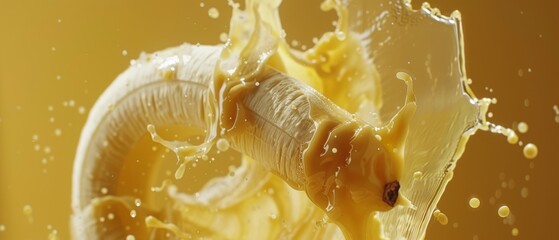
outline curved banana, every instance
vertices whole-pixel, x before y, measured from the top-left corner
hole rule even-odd
[[[268,68],[255,80],[256,86],[241,99],[245,118],[235,121],[236,132],[224,135],[234,149],[256,160],[267,170],[275,173],[295,188],[306,191],[311,200],[345,228],[364,228],[372,212],[393,208],[398,198],[398,180],[401,169],[400,151],[393,151],[395,140],[390,141],[389,129],[376,128],[356,119],[308,86],[274,70]],[[119,76],[100,98],[92,110],[81,137],[74,172],[73,201],[75,228],[90,221],[87,210],[106,194],[118,192],[118,181],[125,164],[123,160],[134,144],[147,133],[145,125],[152,124],[156,126],[181,125],[203,129],[211,129],[212,117],[218,115],[211,104],[210,86],[214,77],[213,70],[220,56],[220,47],[186,45],[156,53],[141,59]],[[400,138],[405,132],[405,123],[394,130]],[[349,231],[364,234],[362,229]]]
[[[425,4],[420,11],[412,10],[408,0],[395,3],[381,0],[366,5],[358,1],[325,1],[323,9],[336,9],[341,19],[335,33],[326,33],[312,50],[303,53],[292,51],[282,39],[277,9],[280,1],[246,1],[248,13],[234,7],[231,30],[230,41],[224,46],[194,46],[188,44],[143,56],[113,82],[93,107],[82,133],[75,160],[72,196],[72,230],[75,237],[90,239],[152,239],[156,238],[263,239],[277,238],[320,239],[367,239],[384,235],[393,238],[420,238],[424,236],[427,220],[439,200],[469,137],[479,126],[479,104],[465,83],[459,14],[447,18]],[[185,193],[181,188],[181,180],[158,188],[165,163],[146,147],[150,137],[178,154],[180,166],[174,175],[179,178],[199,161],[208,162],[235,159],[240,163],[225,176],[214,176],[195,193]],[[157,134],[163,128],[179,134],[181,141],[171,141]],[[408,84],[407,96],[402,108],[401,82],[392,80],[395,74]],[[414,207],[392,208],[406,203],[402,193],[411,198]],[[411,78],[401,70],[413,73],[415,89],[411,88]],[[416,91],[418,107],[415,114],[415,99],[412,90]],[[381,87],[391,94],[381,94]],[[416,172],[423,178],[414,178]],[[237,151],[227,151],[228,146]]]

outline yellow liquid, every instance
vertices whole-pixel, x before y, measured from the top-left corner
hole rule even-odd
[[[130,185],[127,185],[123,187],[116,192],[115,192],[111,189],[107,187],[102,187],[98,190],[101,194],[116,195],[134,195],[138,192],[144,191],[148,191],[150,190],[135,189],[134,185],[137,185],[134,183],[130,183]],[[140,214],[139,211],[136,211],[136,217],[134,218],[132,217],[130,209],[126,209],[120,216],[121,217],[123,222],[132,219],[131,221],[137,222],[133,219],[139,219],[140,225],[141,226],[146,226],[141,222],[146,218]],[[137,171],[138,176],[134,176],[135,173],[127,173],[132,176],[130,176],[130,181],[138,182],[137,183],[138,186],[143,186],[141,181],[137,181],[138,178],[144,176],[141,174],[146,172],[142,172],[142,167],[138,167],[138,173]],[[271,220],[280,220],[282,216],[281,216],[275,212],[271,212],[267,217]],[[198,168],[201,166],[194,167],[196,168],[189,169],[189,166],[185,166],[186,170],[185,169],[186,174],[185,179],[189,173],[192,173],[198,171],[203,171]],[[399,89],[401,93],[405,92],[405,86],[402,81],[401,81],[395,80],[397,81],[391,81],[398,85],[398,84],[402,86],[396,89]],[[151,187],[158,186],[162,185],[160,180],[153,180],[153,181],[148,179],[148,181],[152,181],[148,184]],[[110,218],[108,217],[112,215],[114,220],[114,213],[110,215],[108,213],[100,216],[96,221],[101,222],[101,217],[105,217],[105,222]],[[423,176],[424,175],[428,177],[430,171],[420,170],[415,170],[411,173],[415,173],[420,172]],[[133,232],[138,236],[142,236],[141,231],[137,232],[136,231],[135,227],[132,226],[130,230],[129,231]],[[135,165],[132,161],[130,167],[125,170],[123,170],[123,172],[127,171],[128,172],[132,172],[136,168],[131,167]],[[194,229],[188,229],[188,227],[184,226],[183,226],[181,231],[186,231],[184,232],[192,231],[196,232],[198,230]],[[131,198],[130,201],[131,205],[126,206],[126,208],[134,208],[134,198]],[[392,115],[396,112],[396,108],[395,107],[391,114],[387,114],[388,117],[385,117],[385,121],[390,119],[391,115]],[[414,183],[417,184],[419,179],[420,180],[424,180],[422,175],[422,178],[413,178]],[[171,156],[168,160],[167,158],[166,161],[174,162],[173,155],[171,152]],[[404,98],[401,94],[397,99],[401,101],[403,104]],[[135,153],[138,155],[143,156],[147,159],[149,158],[149,154],[144,155],[139,153]],[[144,205],[148,205],[150,201],[141,201],[143,202],[142,206]],[[415,78],[415,73],[412,71],[404,71],[406,72],[413,75]],[[168,134],[171,136],[166,136],[165,139],[169,139],[175,137],[171,135],[173,134]],[[266,194],[269,194],[269,192],[277,193],[279,191],[273,190],[275,191],[265,191]],[[193,226],[197,219],[196,219],[191,219],[192,223]],[[273,231],[268,231],[262,230],[262,232],[269,233],[273,233]],[[337,105],[343,106],[343,103],[340,103],[338,99]],[[163,216],[157,216],[161,219],[165,219],[167,217]],[[326,221],[325,225],[329,226],[333,224],[327,223],[330,221]],[[335,153],[340,153],[342,152],[341,148],[338,152],[338,148]],[[388,103],[386,103],[386,105],[382,107],[388,109]],[[157,149],[159,155],[159,151],[165,151],[160,148]],[[304,199],[308,196],[302,195],[301,199]],[[145,130],[145,126],[143,126],[143,129],[144,133],[148,133]],[[316,219],[322,219],[322,216],[317,216]],[[359,117],[364,119],[363,115],[367,115],[368,114],[364,114]],[[394,78],[394,72],[392,72],[392,78]],[[403,175],[409,176],[411,175],[407,173]],[[126,228],[125,224],[124,225],[120,227],[124,227],[125,230]],[[320,87],[315,86],[316,88],[320,90]],[[385,76],[381,79],[386,79],[387,77]],[[187,218],[186,220],[185,218],[184,222],[188,222]],[[160,128],[159,126],[157,130],[161,131]],[[332,153],[334,154],[333,148],[331,152]],[[197,181],[204,182],[203,180],[199,180]],[[301,79],[305,79],[304,77],[300,77]],[[345,106],[343,107],[347,108],[351,107]],[[110,181],[107,185],[111,185]],[[175,222],[179,223],[180,221],[178,220]],[[222,9],[221,13],[225,12]],[[295,75],[295,72],[290,74]],[[368,122],[372,122],[374,121],[369,120]],[[235,163],[238,167],[238,162]],[[273,180],[276,181],[280,181],[281,183],[281,180]],[[247,202],[252,203],[252,200]],[[177,168],[174,166],[173,170]],[[405,188],[401,190],[404,192]],[[154,213],[149,213],[154,215],[156,214]],[[67,132],[65,131],[64,130],[63,134]],[[325,91],[323,88],[321,91]],[[331,99],[335,99],[333,96]],[[203,132],[199,134],[203,135]],[[147,148],[150,150],[151,152],[151,148]],[[142,163],[144,159],[142,157]],[[219,161],[221,161],[220,157],[219,159],[218,157]],[[278,200],[272,200],[273,201],[271,202],[276,201]],[[21,207],[17,208],[21,210]],[[34,210],[38,209],[34,207]],[[203,208],[201,212],[203,212],[204,212]],[[38,214],[35,211],[34,214]],[[8,224],[8,230],[10,226]],[[167,76],[172,76],[170,75],[164,75]],[[386,101],[384,102],[390,102],[388,101],[384,100]],[[172,179],[172,173],[170,176],[171,176]],[[224,230],[222,229],[217,229],[220,230]],[[124,236],[128,236],[129,234],[128,235],[124,235]],[[146,143],[146,145],[150,145],[148,144]],[[199,215],[200,217],[202,213]],[[209,233],[205,233],[203,234],[207,234]],[[375,120],[374,118],[371,119]],[[109,108],[111,108],[110,105]],[[165,173],[164,170],[163,173]],[[260,187],[257,188],[260,189]],[[325,228],[328,229],[328,227]],[[417,82],[416,85],[417,87]],[[165,235],[167,234],[166,232]]]
[[[404,106],[389,106],[398,99],[382,89],[393,87],[396,74],[383,76],[376,68],[374,54],[385,46],[398,43],[386,42],[376,43],[372,37],[376,32],[374,28],[358,31],[360,21],[351,19],[355,15],[376,16],[377,29],[396,24],[413,24],[420,31],[422,21],[428,24],[457,23],[459,16],[455,13],[452,18],[445,18],[425,5],[422,11],[411,10],[408,4],[388,6],[393,15],[374,15],[382,8],[358,9],[353,15],[349,12],[354,6],[328,0],[321,5],[323,10],[336,10],[339,17],[335,31],[324,35],[313,48],[304,52],[292,51],[282,39],[282,30],[277,13],[279,1],[247,2],[245,11],[234,5],[229,39],[222,51],[200,46],[183,46],[177,49],[145,56],[119,77],[94,108],[82,135],[74,176],[74,228],[79,229],[97,219],[98,211],[114,205],[113,201],[126,203],[128,189],[118,190],[105,202],[94,189],[104,185],[114,188],[116,179],[111,166],[121,161],[128,141],[141,137],[138,127],[145,121],[164,121],[156,124],[185,124],[205,129],[204,143],[170,142],[158,136],[153,125],[148,126],[153,138],[177,154],[180,165],[175,174],[176,179],[182,178],[188,164],[201,159],[205,161],[217,135],[232,140],[234,148],[255,159],[264,169],[275,173],[297,190],[304,190],[312,203],[309,208],[319,216],[323,211],[348,240],[390,237],[414,238],[423,236],[426,226],[421,219],[424,211],[431,211],[452,174],[453,163],[457,160],[469,135],[485,123],[476,125],[478,105],[471,103],[462,71],[462,56],[456,55],[451,63],[450,79],[440,83],[431,63],[432,54],[445,54],[441,51],[427,54],[423,69],[430,77],[419,77],[416,69],[406,69],[418,79],[420,90],[444,98],[445,91],[454,90],[448,97],[452,105],[448,113],[434,115],[420,105],[417,114],[412,78],[405,73],[397,73],[410,84]],[[170,221],[169,210],[183,216],[182,222],[176,222],[173,233],[180,229],[184,236],[223,238],[227,236],[254,237],[245,233],[225,234],[216,220],[230,212],[255,220],[260,218],[242,207],[249,203],[255,204],[259,196],[250,196],[236,204],[219,207],[197,199],[185,202],[175,194],[175,200],[160,207],[144,207],[147,215]],[[250,233],[271,237],[277,234],[295,237],[305,236],[310,229],[304,229],[291,233],[290,229],[302,223],[299,218],[291,227],[268,225],[276,230],[258,230]],[[447,144],[445,149],[430,152],[431,156],[418,156],[422,146],[414,138],[435,137],[437,133],[444,134],[437,138]],[[276,111],[313,123],[301,129],[287,125],[282,116],[261,108],[254,100],[263,102]],[[136,235],[159,234],[155,229],[138,226],[136,209],[132,209],[129,220],[121,216],[121,223],[136,222],[136,227],[120,230]],[[200,112],[173,112],[181,110],[167,107],[166,101],[184,97],[186,104],[205,109]],[[275,199],[268,203],[284,214],[272,213],[276,218],[288,219],[293,213],[292,204],[278,205],[285,196],[279,195],[280,200]],[[152,96],[133,93],[144,88],[149,79],[162,79],[149,84],[165,85]],[[302,79],[334,102],[332,103],[289,80],[289,76]],[[407,172],[426,172],[424,187],[414,187]],[[114,224],[109,223],[114,230],[104,232],[93,229],[77,230],[105,236],[120,234]],[[122,124],[123,117],[140,120],[127,130]],[[460,25],[449,25],[447,32],[460,37]],[[409,193],[412,205],[394,208],[397,202],[402,202]],[[459,38],[448,44],[459,54],[462,46]],[[429,129],[429,122],[438,122],[442,119],[452,127],[436,124],[437,129]],[[268,139],[278,130],[287,133],[287,138]],[[395,111],[386,112],[390,107],[402,109],[389,121],[385,118]],[[210,184],[200,192],[224,191]],[[149,198],[150,194],[140,190],[137,194],[139,198]],[[428,105],[434,109],[441,108],[439,100]],[[136,181],[132,185],[141,187],[150,181]],[[286,98],[302,98],[302,105]],[[105,222],[96,223],[99,229],[107,228]],[[120,174],[127,175],[135,170],[123,169]],[[413,38],[412,46],[423,43],[417,38]],[[210,95],[191,96],[205,92],[205,85]],[[350,113],[369,121],[356,120]],[[337,237],[328,231],[324,237]],[[406,27],[401,40],[410,32]],[[92,176],[87,181],[82,181],[84,175]],[[198,220],[184,219],[187,214]],[[200,216],[211,214],[206,221]],[[289,75],[274,74],[279,70]],[[421,85],[429,85],[429,89],[421,89]],[[191,208],[202,209],[193,214]],[[421,93],[417,101],[424,101]],[[350,112],[345,114],[338,106]],[[423,125],[415,128],[414,122]]]
[[[97,219],[97,211],[114,205],[114,199],[125,202],[127,189],[118,190],[105,201],[98,201],[100,194],[94,189],[104,185],[114,188],[116,179],[112,169],[121,161],[127,147],[142,135],[138,129],[147,123],[153,139],[175,152],[180,165],[174,174],[178,180],[184,176],[187,164],[201,160],[206,161],[217,136],[231,141],[234,148],[251,157],[257,164],[279,176],[295,190],[304,190],[311,202],[308,207],[317,222],[324,213],[333,224],[327,224],[322,228],[338,227],[347,239],[393,238],[398,237],[415,238],[423,236],[425,229],[424,212],[432,211],[452,173],[453,165],[463,150],[467,138],[477,129],[488,124],[479,119],[478,107],[487,108],[486,102],[472,103],[462,71],[461,38],[443,38],[460,36],[459,14],[454,13],[452,18],[443,17],[426,5],[420,12],[403,3],[387,7],[392,15],[383,14],[382,7],[360,8],[335,1],[326,1],[321,6],[324,11],[335,10],[339,17],[335,31],[324,34],[313,47],[303,53],[292,49],[282,39],[283,30],[277,14],[280,1],[247,2],[245,11],[234,5],[228,42],[222,47],[191,46],[187,45],[142,57],[113,83],[97,103],[83,132],[74,175],[74,229]],[[249,222],[260,218],[262,213],[254,213],[242,207],[251,204],[258,206],[258,195],[250,195],[224,207],[198,200],[198,196],[226,190],[210,183],[192,197],[173,190],[172,201],[158,207],[154,204],[145,206],[147,215],[171,222],[175,213],[181,216],[171,231],[181,231],[181,236],[254,238],[253,234],[268,238],[283,235],[301,237],[311,233],[320,238],[336,238],[338,231],[325,231],[322,235],[308,228],[292,232],[305,219],[296,219],[285,227],[273,222],[264,225],[273,229],[224,234],[220,221],[231,212]],[[386,66],[384,73],[376,69],[389,57],[375,59],[375,53],[385,48],[398,48],[400,52],[415,52],[397,44],[406,40],[413,41],[410,45],[429,52],[420,69],[409,68],[396,72]],[[181,141],[168,141],[158,135],[155,125],[184,124],[204,129],[204,140],[198,144]],[[417,31],[434,30],[437,23],[442,29],[428,37],[432,41],[438,33],[449,48],[446,53],[440,45],[436,51],[416,45],[432,43],[406,36],[413,33],[409,24]],[[281,204],[284,193],[269,201],[266,206],[276,208],[273,219],[289,219],[294,213],[292,204]],[[167,226],[159,224],[138,225],[136,210],[132,208],[130,223],[136,222],[136,227],[120,230],[134,235],[159,234],[154,226]],[[440,54],[456,54],[450,63],[451,72],[439,73],[430,59]],[[413,139],[435,138],[445,148],[425,154],[423,149],[430,148]],[[407,82],[408,90],[404,102],[399,102],[397,91],[383,90],[398,87],[397,77]],[[373,37],[382,27],[391,36],[378,44]],[[414,176],[417,171],[425,173],[423,187],[413,186]],[[333,102],[295,82],[290,78],[301,79]],[[182,111],[173,102],[182,98],[188,106]],[[153,85],[163,86],[144,94],[135,93]],[[101,236],[119,233],[85,229]],[[136,197],[147,199],[154,196],[140,190]],[[148,179],[129,184],[140,187],[149,183]],[[362,21],[378,18],[367,28]],[[418,101],[433,101],[416,107],[416,91]],[[262,185],[260,179],[248,179],[254,185]],[[119,175],[130,175],[135,170],[127,169]],[[130,118],[132,128],[121,125]],[[233,177],[246,177],[241,173],[233,172]],[[108,223],[95,223],[101,230]],[[447,110],[440,100],[446,98]],[[389,41],[393,37],[402,38],[394,42]],[[224,182],[223,177],[211,181]],[[84,175],[92,176],[87,180],[83,180]],[[420,76],[419,69],[428,76]],[[360,15],[364,19],[351,19]],[[402,31],[399,36],[391,32]],[[411,206],[405,196],[410,196]]]

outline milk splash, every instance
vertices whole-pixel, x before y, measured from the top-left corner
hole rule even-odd
[[[418,10],[412,9],[410,1],[368,0],[357,1],[325,0],[320,7],[325,11],[335,10],[338,15],[336,29],[323,35],[310,50],[300,51],[290,48],[285,39],[286,34],[281,25],[279,11],[280,0],[246,0],[244,10],[236,3],[229,1],[233,12],[229,34],[214,71],[209,102],[203,102],[218,113],[203,115],[209,127],[203,132],[206,136],[200,144],[165,140],[157,135],[155,125],[147,126],[152,138],[177,154],[180,166],[174,175],[179,180],[186,171],[186,164],[196,160],[212,158],[210,151],[217,141],[219,150],[228,151],[227,137],[239,129],[249,116],[237,102],[230,100],[262,86],[256,77],[266,68],[272,68],[309,85],[358,119],[362,119],[376,129],[384,129],[407,106],[406,97],[413,91],[416,108],[415,114],[405,116],[408,133],[404,140],[405,148],[393,148],[404,156],[403,167],[399,181],[401,195],[406,197],[413,204],[371,214],[366,235],[371,238],[404,239],[420,239],[424,237],[429,219],[453,174],[456,163],[464,151],[468,138],[480,129],[506,135],[511,143],[518,141],[514,131],[488,122],[485,116],[492,99],[477,99],[469,87],[471,80],[466,77],[460,12],[453,12],[450,17],[441,15],[437,9],[425,4]],[[173,235],[178,238],[243,239],[295,238],[300,239],[337,239],[359,236],[334,224],[321,209],[312,203],[304,192],[295,190],[280,178],[265,171],[252,159],[242,155],[240,165],[231,170],[229,175],[212,178],[202,189],[193,194],[185,193],[172,184],[165,184],[163,207],[150,207],[149,201],[143,201],[134,220],[123,218],[136,223],[134,230],[119,230],[153,238]],[[114,198],[96,198],[83,210],[97,213]],[[126,196],[116,196],[128,213],[134,204],[127,204]],[[170,82],[178,70],[173,67],[162,75]],[[145,62],[163,61],[164,56],[146,57]],[[406,83],[397,79],[413,80],[413,89],[406,91]],[[438,211],[439,221],[447,222],[446,215]],[[535,156],[534,148],[529,148],[529,156]],[[137,219],[145,219],[144,225],[138,225]],[[377,141],[387,141],[384,136],[378,136]],[[163,194],[157,190],[147,195]],[[110,230],[118,231],[117,227],[111,225]]]

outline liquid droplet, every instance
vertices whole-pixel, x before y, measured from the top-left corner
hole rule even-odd
[[[210,18],[217,19],[219,16],[219,11],[215,8],[213,7],[208,10],[208,14]]]
[[[219,138],[216,143],[216,147],[222,152],[224,152],[228,150],[230,146],[230,144],[228,140],[224,138]]]
[[[524,122],[520,122],[517,127],[517,128],[519,132],[524,134],[525,133],[528,131],[528,125]]]
[[[509,207],[505,205],[506,206],[501,206],[498,210],[498,215],[503,218],[508,217],[510,213],[510,211]]]
[[[512,236],[516,236],[515,237],[519,235],[519,229],[517,228],[513,228],[511,231]]]
[[[474,197],[470,199],[469,202],[470,207],[476,209],[474,208],[478,208],[480,205],[480,200],[477,198]]]
[[[533,159],[537,157],[538,153],[538,149],[536,145],[531,143],[529,143],[525,145],[523,151],[524,156],[528,159]]]

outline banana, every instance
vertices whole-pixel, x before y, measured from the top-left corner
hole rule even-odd
[[[368,239],[386,236],[393,238],[423,238],[430,214],[441,196],[468,139],[479,127],[479,103],[465,83],[459,14],[446,18],[425,4],[420,12],[412,10],[408,2],[364,6],[338,1],[325,1],[324,9],[336,8],[341,20],[335,33],[325,34],[315,47],[303,53],[291,50],[280,36],[281,25],[277,13],[278,1],[247,1],[247,13],[234,6],[230,38],[225,46],[184,45],[141,56],[108,87],[91,110],[81,135],[74,164],[72,194],[72,235],[81,239],[139,239],[175,238],[244,239]],[[191,183],[163,181],[162,188],[153,187],[162,183],[159,174],[165,163],[146,147],[149,137],[177,154],[179,167],[175,173],[176,179],[200,172],[186,169],[200,161],[209,162],[214,158],[216,163],[228,158],[237,159],[239,165],[226,176],[212,176],[196,193],[185,193],[179,186]],[[188,141],[170,141],[157,133],[162,129],[174,131]],[[395,75],[407,84],[406,99],[402,107],[398,83],[392,80]],[[362,18],[375,18],[372,28],[360,26],[362,13],[371,14]],[[431,59],[454,59],[447,64],[430,65]],[[418,107],[411,77],[400,69],[413,71]],[[402,57],[402,52],[413,53],[413,57]],[[421,182],[414,178],[415,173],[421,173]],[[383,70],[376,70],[372,58]],[[429,44],[436,39],[444,45]],[[432,34],[424,34],[426,28],[432,29]],[[381,87],[388,92],[398,94],[382,94]],[[413,207],[403,195],[410,196]],[[418,59],[413,64],[404,59]]]
[[[233,133],[223,135],[231,144],[232,148],[257,161],[263,169],[275,173],[297,190],[305,190],[312,201],[320,208],[326,210],[333,219],[346,227],[355,224],[354,216],[359,215],[358,225],[364,224],[373,212],[392,208],[398,199],[398,179],[402,160],[395,147],[379,142],[379,135],[391,144],[387,129],[374,128],[341,109],[310,87],[272,69],[267,69],[257,78],[258,85],[241,98],[245,119],[237,119],[234,125],[237,130]],[[208,130],[216,124],[214,116],[220,115],[212,105],[211,87],[213,82],[215,65],[218,61],[222,47],[185,45],[144,56],[118,77],[101,96],[93,108],[81,135],[75,162],[72,199],[74,214],[74,229],[94,224],[96,218],[91,219],[100,201],[124,201],[105,196],[119,192],[119,183],[125,163],[125,156],[146,132],[146,125],[160,126],[179,125]],[[401,139],[405,134],[405,129],[396,131]],[[90,227],[78,231],[92,231]],[[138,180],[141,184],[146,185],[147,181]]]

